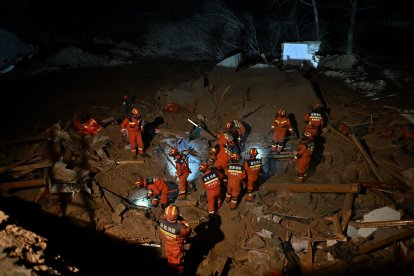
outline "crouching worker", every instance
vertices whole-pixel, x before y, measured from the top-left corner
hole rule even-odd
[[[161,202],[161,208],[164,209],[167,207],[168,199],[168,186],[164,179],[160,178],[146,178],[145,180],[142,176],[135,181],[135,186],[138,188],[144,188],[148,189],[147,198],[151,200],[151,204],[154,206],[158,206],[160,200]]]
[[[186,241],[186,237],[191,233],[191,229],[188,223],[182,218],[180,216],[178,207],[175,205],[169,205],[165,210],[164,216],[159,220],[160,231],[160,235],[162,239],[163,243],[163,251],[164,255],[167,259],[169,265],[175,269],[181,274],[184,270],[184,245]]]

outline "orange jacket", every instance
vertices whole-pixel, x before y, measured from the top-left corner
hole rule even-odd
[[[238,163],[232,163],[227,167],[226,171],[225,171],[228,178],[228,185],[233,185],[231,184],[239,185],[243,179],[244,180],[246,177],[246,173],[242,165]]]
[[[221,183],[220,179],[220,175],[218,171],[212,170],[207,170],[202,177],[203,187],[207,190],[218,188],[220,187],[220,183]]]
[[[191,171],[188,164],[188,157],[180,154],[178,158],[176,160],[175,158],[176,170],[176,176],[179,177],[185,174],[190,174],[191,172]]]
[[[297,155],[296,154],[297,159],[304,158],[310,158],[313,152],[314,147],[314,143],[313,140],[306,140],[304,141],[302,140],[299,145]]]
[[[307,128],[316,129],[322,128],[324,124],[324,120],[322,115],[320,113],[316,112],[310,112],[305,115],[305,123]]]
[[[135,118],[131,117],[132,118],[126,118],[122,121],[121,125],[121,129],[125,129],[129,132],[139,132],[139,133],[143,131],[143,127],[142,120],[139,120]]]
[[[257,181],[262,170],[262,164],[261,159],[256,159],[250,159],[245,161],[244,169],[245,169],[247,175],[247,179],[251,182],[253,182]]]
[[[151,178],[149,179],[145,179],[145,186],[146,186],[148,190],[152,190],[153,194],[153,197],[157,197],[160,196],[160,200],[161,204],[167,204],[168,200],[168,186],[164,179],[160,178]]]
[[[274,134],[278,133],[278,135],[286,135],[287,131],[288,131],[291,133],[293,133],[293,129],[291,125],[290,119],[286,116],[284,117],[280,116],[276,116],[272,124],[271,128],[274,129]]]

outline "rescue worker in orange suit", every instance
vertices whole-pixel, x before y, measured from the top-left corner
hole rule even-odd
[[[226,195],[226,202],[230,202],[230,209],[233,210],[237,208],[238,198],[241,191],[242,181],[246,179],[246,173],[243,166],[239,163],[240,161],[240,155],[236,153],[231,155],[231,163],[226,170],[226,174],[228,179]]]
[[[245,139],[246,129],[243,123],[235,119],[231,121],[226,123],[226,131],[231,134],[240,152],[244,151],[244,145]]]
[[[307,113],[305,116],[305,123],[306,127],[305,128],[305,132],[307,132],[311,134],[313,138],[319,136],[321,130],[326,131],[324,119],[320,111],[320,107],[321,108],[319,104],[314,104],[312,107],[312,111]]]
[[[213,167],[214,166],[217,159],[218,148],[216,147],[211,147],[209,151],[209,156],[206,162],[206,163],[209,167]]]
[[[158,206],[160,200],[161,204],[161,208],[164,209],[167,207],[168,201],[168,185],[163,178],[149,178],[143,179],[145,178],[139,177],[135,182],[136,187],[141,188],[145,188],[148,190],[147,197],[149,199],[151,199],[151,204],[155,206]]]
[[[138,150],[138,154],[142,156],[144,155],[144,144],[142,136],[144,129],[144,123],[141,117],[141,111],[137,108],[133,108],[129,117],[124,119],[121,124],[121,132],[124,137],[128,136],[131,148],[132,157],[135,159],[137,158],[137,148]]]
[[[308,132],[305,132],[301,140],[297,150],[295,153],[296,164],[297,170],[297,182],[299,183],[303,183],[307,173],[311,159],[312,154],[314,149],[314,143],[312,135]]]
[[[256,148],[252,148],[249,150],[249,154],[250,158],[247,160],[245,162],[244,168],[246,172],[247,178],[247,194],[245,200],[249,202],[252,202],[254,198],[254,194],[253,193],[255,189],[255,185],[259,178],[262,171],[262,160],[257,158],[258,152]]]
[[[285,110],[281,109],[279,109],[277,115],[276,115],[272,124],[271,128],[273,131],[273,136],[272,151],[276,151],[274,152],[279,153],[282,151],[286,141],[288,132],[293,136],[297,136],[296,135],[292,128],[290,120],[287,115]]]
[[[214,167],[218,170],[223,174],[225,174],[225,172],[230,162],[231,155],[233,154],[233,149],[235,146],[235,144],[231,137],[230,137],[226,144],[225,144],[221,147],[220,148],[217,154],[217,158]],[[223,181],[226,182],[226,177],[224,177]]]
[[[221,200],[221,182],[219,172],[213,168],[209,167],[206,163],[202,163],[199,168],[200,172],[204,175],[201,176],[203,188],[206,190],[208,206],[208,212],[210,217],[215,216],[217,211],[220,207],[222,203]]]
[[[228,132],[223,132],[225,133],[219,133],[216,135],[217,139],[217,146],[220,148],[224,146],[229,140],[234,140],[232,134]]]
[[[188,223],[180,216],[178,207],[175,205],[169,205],[164,212],[164,216],[159,219],[160,233],[163,243],[163,251],[164,255],[167,259],[169,265],[175,269],[181,274],[184,270],[184,246],[186,239],[189,235],[191,233],[191,229]]]
[[[173,147],[174,148],[171,148],[169,152],[169,156],[173,157],[175,161],[176,171],[175,175],[177,179],[178,177],[179,183],[179,191],[178,198],[181,199],[186,199],[187,191],[187,179],[191,172],[188,162],[188,157],[184,154],[180,153],[177,148]]]
[[[75,114],[74,119],[73,125],[76,130],[81,133],[88,135],[94,135],[98,133],[98,132],[102,130],[102,126],[93,118],[89,115],[84,115],[79,112]]]

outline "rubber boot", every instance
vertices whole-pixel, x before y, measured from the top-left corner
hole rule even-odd
[[[253,192],[248,192],[245,199],[247,202],[253,202],[254,198],[254,196]]]

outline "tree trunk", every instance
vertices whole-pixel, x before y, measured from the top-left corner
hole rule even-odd
[[[351,13],[347,39],[346,50],[346,54],[352,54],[353,52],[353,38],[354,36],[356,16],[358,7],[358,0],[352,0],[351,2],[350,0],[351,6]]]
[[[318,11],[316,3],[316,0],[312,0],[312,5],[314,13],[315,27],[316,38],[319,42],[321,40],[320,25]]]

